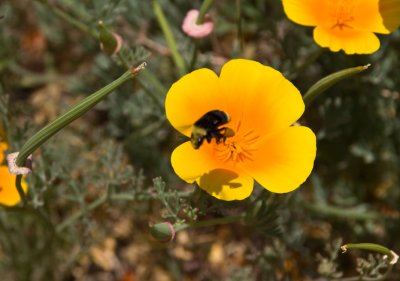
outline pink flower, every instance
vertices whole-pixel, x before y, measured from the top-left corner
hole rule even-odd
[[[205,17],[204,23],[202,24],[197,24],[196,22],[199,14],[199,10],[191,9],[187,14],[183,21],[182,25],[182,29],[185,33],[191,37],[196,38],[200,38],[208,36],[213,30],[214,26],[213,22],[211,18],[208,14]]]

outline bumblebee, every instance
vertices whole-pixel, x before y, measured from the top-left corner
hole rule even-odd
[[[220,127],[226,124],[230,121],[230,116],[226,112],[219,110],[211,110],[205,114],[199,119],[196,121],[192,127],[191,139],[191,143],[194,149],[198,149],[202,144],[206,140],[209,144],[214,137],[219,144],[221,141],[225,141],[227,137],[233,136],[234,132],[230,129],[226,127]]]

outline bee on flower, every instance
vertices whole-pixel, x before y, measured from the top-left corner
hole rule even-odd
[[[302,126],[292,126],[304,112],[305,106],[300,93],[281,73],[272,68],[251,60],[237,59],[230,61],[224,65],[219,76],[209,69],[200,69],[186,75],[171,86],[166,98],[166,116],[173,127],[190,139],[176,148],[171,155],[172,166],[177,175],[188,183],[196,182],[201,188],[216,198],[224,200],[241,200],[246,198],[253,192],[254,180],[271,192],[284,193],[292,191],[299,187],[311,173],[316,153],[316,136],[309,128]]]

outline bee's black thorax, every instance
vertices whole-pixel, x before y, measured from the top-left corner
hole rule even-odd
[[[221,140],[225,141],[226,137],[227,127],[219,127],[226,124],[230,121],[229,115],[223,111],[219,110],[213,110],[208,112],[195,122],[192,128],[191,141],[193,148],[198,149],[202,144],[206,140],[209,144],[214,137],[217,143],[221,142]]]
[[[204,115],[198,120],[194,123],[194,126],[206,129],[209,128],[216,128],[229,122],[229,116],[225,112],[218,110],[213,110],[208,112]]]

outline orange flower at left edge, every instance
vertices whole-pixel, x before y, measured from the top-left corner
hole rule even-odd
[[[7,143],[3,142],[0,142],[0,165],[2,165],[5,158],[5,152],[8,148],[8,147]]]
[[[21,199],[15,185],[16,179],[16,175],[10,174],[8,167],[3,163],[5,158],[5,152],[8,147],[6,143],[0,141],[0,205],[8,206],[9,207],[17,205],[21,200]],[[23,179],[21,183],[24,192],[26,193],[28,189],[27,183]]]
[[[174,128],[184,135],[190,138],[195,128],[194,124],[204,116],[212,118],[207,121],[217,121],[207,113],[219,111],[226,119],[224,125],[207,132],[203,125],[203,138],[198,147],[187,141],[176,148],[171,155],[171,163],[176,174],[188,183],[196,182],[201,188],[216,198],[224,200],[241,200],[246,198],[252,193],[254,180],[269,191],[277,193],[287,193],[299,187],[311,173],[316,155],[316,136],[309,128],[302,126],[291,126],[303,114],[305,106],[300,93],[281,73],[274,69],[251,60],[237,59],[224,64],[219,77],[210,69],[200,69],[186,75],[171,86],[166,98],[166,116]]]
[[[380,40],[374,33],[387,34],[397,29],[400,23],[400,0],[282,0],[283,7],[287,17],[298,24],[306,26],[314,26],[313,36],[316,43],[322,47],[328,47],[331,51],[336,52],[342,50],[347,54],[371,54],[378,50],[380,46]]]

